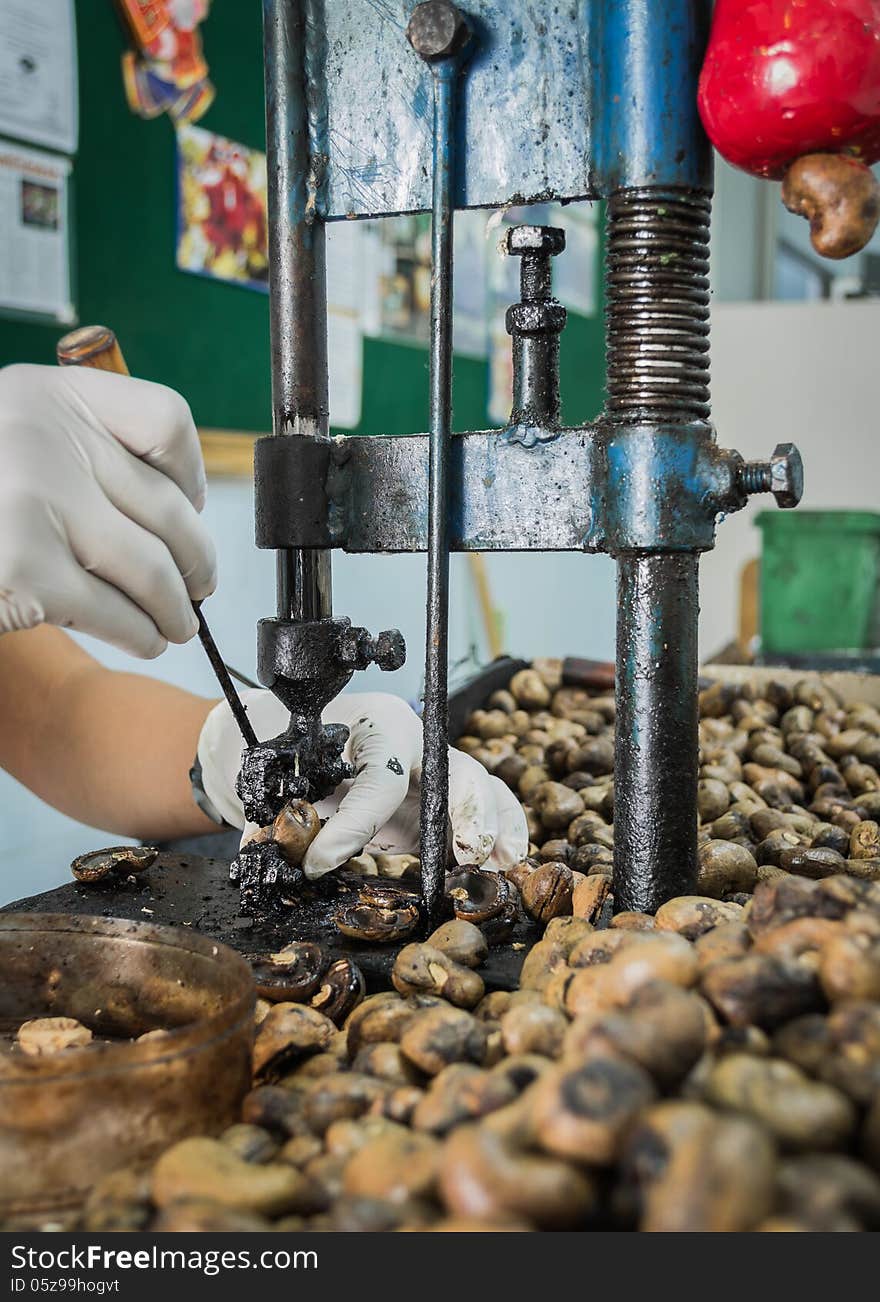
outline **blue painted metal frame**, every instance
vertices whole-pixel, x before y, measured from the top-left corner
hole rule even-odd
[[[475,35],[455,138],[459,158],[454,195],[456,207],[501,207],[513,203],[600,197],[619,187],[660,184],[711,188],[709,155],[688,88],[694,85],[702,53],[708,6],[700,0],[467,0],[463,7]],[[430,210],[432,89],[430,70],[413,57],[403,34],[415,0],[306,0],[309,28],[323,35],[309,61],[310,145],[316,212],[325,220]]]
[[[587,35],[589,0],[470,0],[462,6],[474,35],[455,139],[459,160],[455,192],[456,207],[500,206],[556,196],[583,197],[590,195],[590,74]],[[313,86],[322,103],[326,134],[312,139],[312,153],[325,160],[318,206],[324,219],[431,210],[431,174],[426,162],[431,157],[432,88],[430,70],[413,55],[403,35],[415,0],[309,0],[316,20],[325,22],[327,58],[323,65],[314,68]]]
[[[706,0],[468,0],[465,11],[472,32],[466,74],[458,80],[454,143],[457,163],[450,177],[453,207],[646,188],[656,193],[707,192],[711,187],[711,154],[697,117],[695,87],[710,10]],[[324,403],[314,400],[326,378],[323,344],[323,301],[322,226],[329,218],[431,208],[435,68],[415,56],[403,34],[415,0],[264,0],[268,23],[285,11],[296,16],[290,59],[296,68],[283,114],[276,108],[270,175],[285,192],[283,255],[273,307],[273,338],[287,350],[274,358],[280,392],[302,399],[320,434]],[[551,431],[545,460],[513,454],[515,429],[494,440],[474,434],[455,441],[450,527],[453,547],[492,550],[511,546],[627,550],[704,549],[713,545],[715,514],[743,504],[734,484],[738,455],[719,451],[708,423],[633,425],[618,417],[607,440],[594,431]],[[415,550],[426,545],[423,436],[414,436],[394,450],[382,441],[332,452],[333,478],[312,465],[312,440],[301,438],[286,456],[266,445],[274,473],[257,475],[258,542],[290,557],[329,545],[355,550]],[[563,496],[576,490],[572,476],[560,475],[556,519],[551,527],[531,521],[523,508],[521,528],[512,528],[519,488],[507,467],[533,474],[559,470],[577,442],[585,482],[575,511]],[[434,529],[446,497],[444,464],[434,478]],[[434,357],[432,412],[449,411],[437,398],[443,383]],[[289,402],[282,402],[275,429],[290,428]],[[442,435],[434,421],[432,441],[435,457]],[[443,221],[435,221],[435,242],[442,239]],[[284,136],[296,116],[296,139]],[[645,337],[645,356],[659,346]],[[314,519],[319,500],[327,513]],[[446,279],[437,265],[434,283]]]
[[[557,551],[706,550],[713,546],[717,514],[738,509],[746,501],[739,487],[740,454],[717,447],[707,424],[619,429],[601,424],[546,432],[546,438],[526,444],[517,437],[517,428],[454,435],[449,442],[447,540],[451,551]],[[300,449],[277,437],[256,442],[257,544],[265,548],[338,548],[354,553],[426,551],[428,544],[428,435],[341,437]]]
[[[697,113],[696,85],[708,35],[710,5],[703,0],[595,0],[590,6],[590,62],[595,74],[591,180],[597,193],[606,195],[625,188],[677,186],[712,192],[712,156]]]

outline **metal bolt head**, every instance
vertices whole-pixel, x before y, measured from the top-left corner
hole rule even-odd
[[[553,256],[563,251],[565,247],[565,230],[548,226],[528,225],[518,225],[507,228],[503,241],[504,250],[510,255],[541,254]]]
[[[425,60],[431,61],[449,57],[462,48],[469,38],[470,31],[463,15],[449,0],[426,0],[416,6],[412,13],[406,31],[407,38],[413,49]]]
[[[399,669],[405,663],[406,653],[405,639],[398,629],[392,629],[380,632],[375,639],[375,662],[379,668],[385,671],[393,671]]]
[[[803,496],[804,484],[803,462],[799,450],[791,443],[777,444],[770,461],[770,490],[780,508],[792,508],[797,506]]]

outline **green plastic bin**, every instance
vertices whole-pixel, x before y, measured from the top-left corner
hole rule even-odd
[[[755,521],[762,532],[762,554],[760,570],[760,628],[762,652],[766,655],[824,651],[852,651],[880,647],[880,513],[847,511],[777,511],[760,512]]]

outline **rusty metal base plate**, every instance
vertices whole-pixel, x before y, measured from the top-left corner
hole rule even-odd
[[[154,864],[136,877],[86,886],[76,882],[6,905],[2,911],[60,913],[114,917],[190,928],[249,955],[274,952],[292,940],[317,941],[333,957],[350,956],[362,970],[370,991],[390,988],[390,972],[401,945],[372,945],[348,939],[337,931],[332,918],[347,888],[333,877],[325,879],[321,895],[303,900],[268,923],[239,915],[239,891],[228,879],[228,861],[193,855],[162,852]],[[479,970],[488,990],[516,988],[525,954],[542,933],[534,923],[519,922],[509,943],[492,948],[486,962]]]

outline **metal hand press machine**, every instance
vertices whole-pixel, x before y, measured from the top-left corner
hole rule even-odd
[[[361,667],[397,668],[405,655],[398,632],[371,635],[332,612],[330,552],[427,552],[427,618],[421,830],[422,891],[428,915],[436,915],[447,859],[447,618],[450,551],[607,551],[618,566],[614,891],[617,908],[647,910],[695,887],[696,863],[698,557],[713,545],[716,519],[742,507],[751,492],[772,492],[781,507],[798,504],[803,470],[797,449],[782,444],[767,463],[752,463],[717,445],[709,416],[709,231],[713,160],[697,116],[696,87],[710,11],[708,0],[562,0],[471,0],[462,12],[446,0],[263,0],[269,197],[273,435],[257,441],[255,460],[257,545],[277,551],[277,614],[258,625],[258,677],[292,712],[285,734],[245,751],[239,785],[249,819],[266,824],[291,796],[324,797],[344,777],[344,730],[320,725],[321,710]],[[560,424],[558,346],[566,312],[551,294],[551,257],[563,255],[563,231],[523,225],[507,231],[506,252],[521,258],[521,300],[506,313],[513,348],[514,406],[506,429],[451,434],[453,225],[455,210],[552,200],[605,199],[607,402],[597,422],[569,429]],[[430,432],[402,437],[329,438],[326,334],[325,231],[327,222],[425,211],[431,211]],[[257,896],[292,884],[275,847],[256,844],[236,861],[234,872]]]

